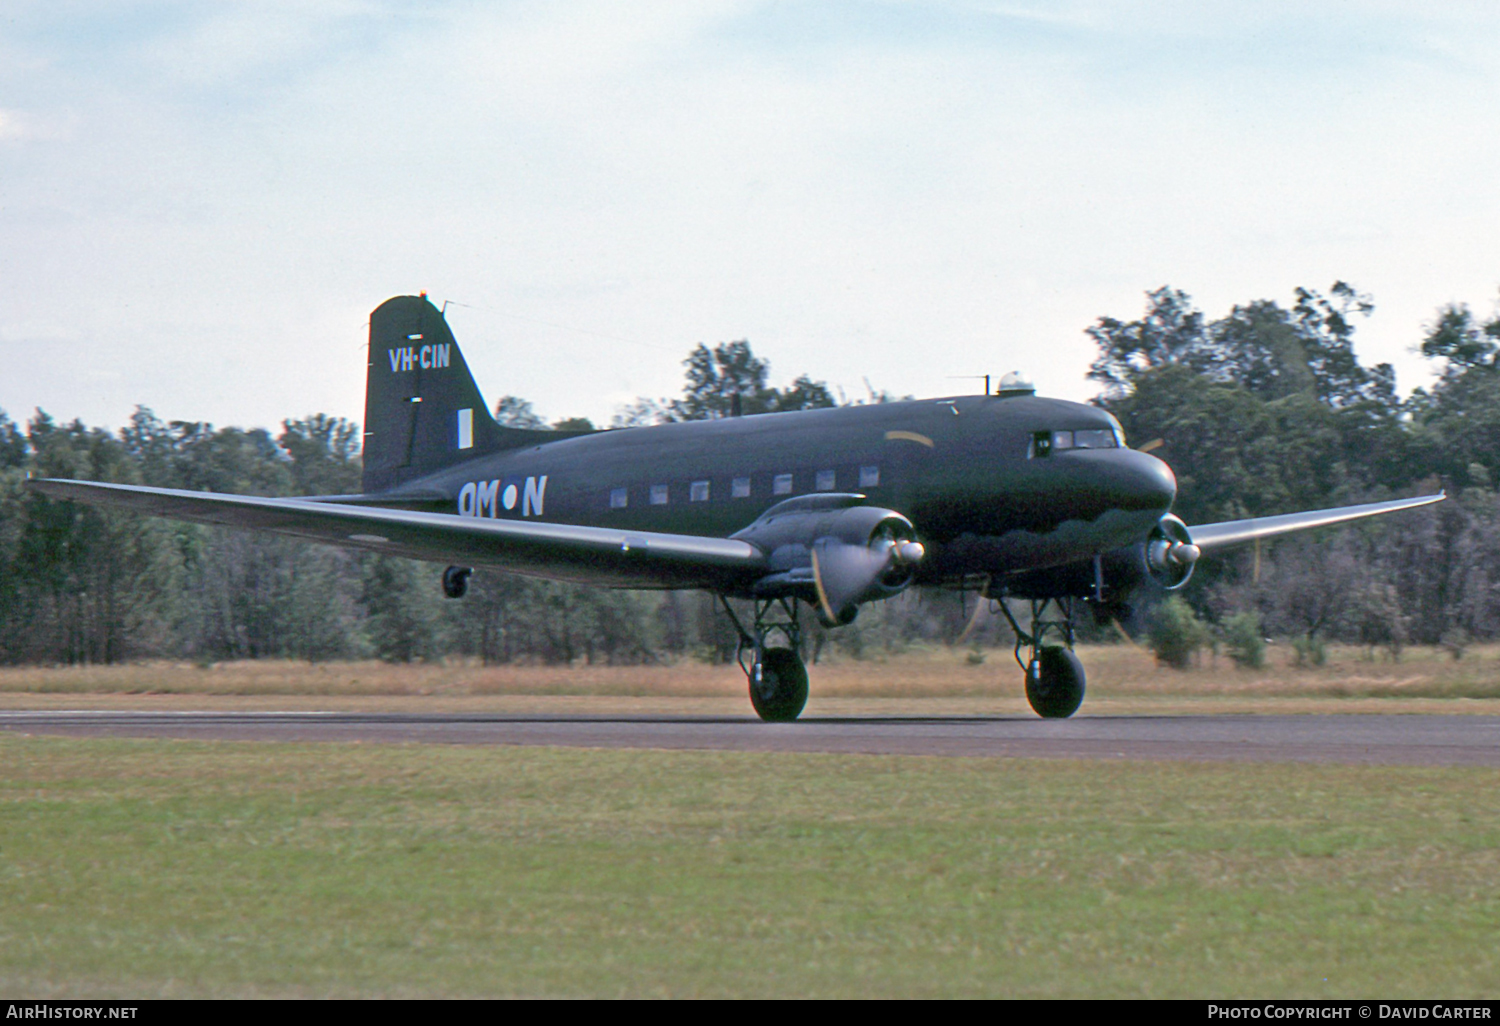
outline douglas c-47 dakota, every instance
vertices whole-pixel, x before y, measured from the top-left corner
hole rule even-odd
[[[741,618],[723,602],[738,631],[752,705],[768,721],[798,717],[809,693],[799,628],[804,605],[827,627],[849,624],[863,604],[891,597],[912,586],[967,587],[996,600],[1015,630],[1029,704],[1043,717],[1069,717],[1084,699],[1084,670],[1072,651],[1074,611],[1080,602],[1104,615],[1142,582],[1181,587],[1202,555],[1239,544],[1439,501],[1442,495],[1189,527],[1171,513],[1177,485],[1171,469],[1155,456],[1128,448],[1117,420],[1094,406],[1036,397],[1022,381],[1006,379],[997,394],[802,411],[591,432],[537,431],[502,427],[491,417],[442,314],[424,296],[387,300],[371,314],[361,494],[292,499],[221,494],[55,479],[27,482],[48,496],[201,523],[264,530],[319,542],[445,563],[444,592],[460,598],[474,566],[607,587],[699,589],[750,603],[754,614]],[[1029,602],[1031,615],[1023,627],[1005,600]]]

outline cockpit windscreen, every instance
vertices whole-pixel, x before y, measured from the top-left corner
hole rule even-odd
[[[1074,449],[1110,449],[1123,447],[1123,438],[1115,428],[1087,429],[1044,431],[1036,432],[1033,436],[1031,455],[1035,457],[1043,457],[1059,451]]]

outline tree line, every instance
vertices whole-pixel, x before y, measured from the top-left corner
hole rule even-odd
[[[142,406],[119,432],[35,414],[23,427],[0,410],[0,663],[106,663],[152,657],[216,661],[251,658],[424,660],[460,654],[492,663],[515,661],[636,663],[692,656],[732,659],[737,638],[723,613],[703,594],[613,591],[480,571],[462,602],[443,598],[436,565],[325,547],[269,535],[192,525],[47,499],[22,487],[28,475],[273,496],[323,495],[359,491],[359,426],[324,414],[283,422],[280,432],[165,420]],[[775,412],[836,405],[828,386],[803,375],[781,389],[769,385],[769,364],[740,341],[694,349],[685,362],[685,386],[681,397],[637,402],[621,418],[635,423]],[[496,419],[513,427],[592,430],[589,420],[575,416],[548,424],[520,397],[506,395],[496,403]],[[909,614],[904,636],[941,636],[949,627],[924,611]],[[815,628],[812,643],[820,650],[830,637]],[[858,652],[860,636],[841,643]]]
[[[1396,654],[1405,643],[1462,645],[1500,635],[1500,580],[1492,580],[1500,549],[1500,315],[1487,321],[1462,304],[1441,308],[1418,344],[1440,371],[1435,386],[1401,396],[1389,365],[1362,366],[1352,345],[1356,326],[1374,308],[1371,299],[1341,281],[1324,293],[1298,288],[1290,305],[1260,299],[1212,321],[1179,289],[1156,289],[1137,320],[1103,317],[1087,330],[1100,351],[1089,375],[1103,387],[1097,402],[1119,418],[1132,445],[1150,448],[1173,465],[1179,480],[1178,513],[1191,524],[1376,499],[1447,487],[1453,502],[1348,529],[1295,538],[1202,565],[1183,595],[1193,624],[1236,624],[1293,638],[1314,659],[1326,639],[1352,640]],[[646,662],[683,657],[732,658],[735,631],[709,597],[695,593],[610,591],[480,571],[463,602],[442,599],[436,566],[262,535],[159,520],[46,499],[22,488],[28,474],[275,496],[334,494],[359,490],[359,426],[323,414],[283,422],[279,432],[162,419],[140,407],[118,432],[55,419],[40,410],[21,426],[0,411],[0,663],[106,663],[146,656],[217,661],[250,658],[419,660],[461,655],[493,662]],[[803,373],[779,389],[746,340],[692,349],[681,396],[640,400],[620,411],[615,427],[834,406],[850,400]],[[869,608],[853,626],[809,637],[815,655],[832,645],[850,654],[958,637],[972,608],[959,593],[910,594]],[[507,395],[497,402],[496,418],[514,426],[574,430],[594,427],[579,416],[548,423],[522,398]],[[988,619],[971,636],[977,641],[1001,642],[1009,631]],[[860,402],[894,398],[872,389]]]
[[[1500,315],[1484,321],[1464,304],[1440,308],[1417,346],[1439,371],[1435,385],[1400,396],[1389,365],[1363,366],[1352,343],[1358,322],[1373,311],[1372,299],[1339,281],[1326,294],[1299,287],[1290,306],[1266,300],[1235,306],[1226,316],[1210,322],[1185,293],[1166,287],[1148,294],[1144,315],[1128,322],[1105,316],[1087,330],[1100,349],[1089,376],[1105,387],[1097,402],[1118,416],[1133,445],[1151,448],[1174,468],[1180,485],[1176,511],[1189,525],[1447,490],[1450,502],[1334,531],[1291,536],[1266,547],[1204,562],[1182,596],[1199,618],[1219,625],[1248,616],[1264,630],[1291,639],[1316,662],[1327,639],[1357,642],[1396,655],[1406,643],[1447,644],[1457,655],[1468,642],[1500,635],[1500,519],[1494,486],[1500,475]]]

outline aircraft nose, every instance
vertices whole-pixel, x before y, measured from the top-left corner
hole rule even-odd
[[[1152,455],[1131,450],[1120,450],[1113,454],[1117,472],[1112,477],[1112,483],[1117,492],[1117,500],[1122,508],[1159,510],[1163,514],[1171,508],[1175,499],[1177,484],[1174,472],[1166,463]]]

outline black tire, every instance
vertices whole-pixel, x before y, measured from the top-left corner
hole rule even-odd
[[[1026,692],[1028,701],[1035,712],[1043,718],[1068,718],[1081,706],[1085,692],[1085,671],[1080,661],[1072,651],[1062,647],[1048,646],[1041,649],[1031,671],[1026,674]]]
[[[461,598],[466,594],[469,576],[473,573],[472,568],[455,566],[449,566],[442,575],[442,587],[445,594],[448,598],[456,599]]]
[[[754,668],[749,688],[752,705],[760,719],[771,722],[789,722],[797,719],[804,707],[808,696],[808,675],[804,664],[795,651],[787,648],[771,648],[763,651],[761,662]]]

